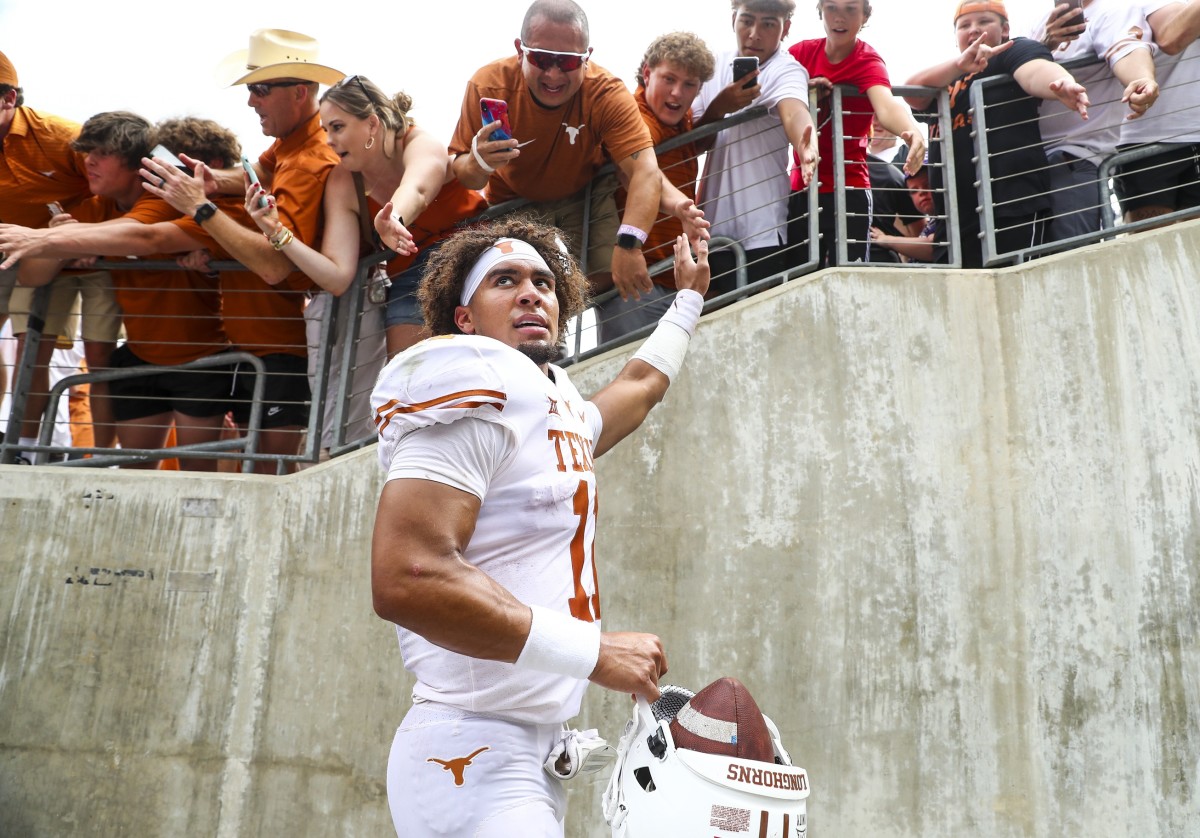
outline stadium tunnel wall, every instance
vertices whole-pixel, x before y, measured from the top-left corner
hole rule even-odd
[[[852,269],[821,272],[713,314],[698,329],[685,370],[643,429],[597,463],[602,487],[598,557],[605,628],[660,633],[672,667],[665,681],[696,689],[725,674],[741,678],[780,727],[795,761],[810,771],[809,830],[813,836],[1053,836],[1095,834],[1200,835],[1200,291],[1194,266],[1200,223],[1191,223],[991,273]],[[367,554],[380,478],[371,448],[286,478],[0,467],[0,835],[388,835],[384,782],[386,756],[410,689],[391,630],[371,613]],[[599,782],[574,781],[567,835],[603,837]],[[580,722],[616,740],[630,711],[627,697],[591,689]],[[571,373],[584,393],[609,380],[632,351],[626,348],[583,363]]]

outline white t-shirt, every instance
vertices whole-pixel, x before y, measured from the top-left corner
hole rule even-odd
[[[427,339],[394,358],[381,373],[371,399],[380,439],[379,457],[391,480],[401,478],[429,479],[473,494],[483,502],[464,557],[525,604],[538,605],[599,623],[599,602],[594,565],[596,494],[593,449],[603,424],[597,407],[583,399],[562,370],[552,365],[553,381],[522,353],[488,337],[455,336]],[[559,723],[577,714],[587,681],[453,653],[404,628],[396,627],[405,665],[417,678],[414,695],[472,711],[538,724]]]
[[[1153,107],[1141,118],[1122,123],[1120,133],[1120,144],[1156,142],[1175,143],[1200,143],[1200,48],[1200,41],[1195,41],[1179,55],[1172,56],[1160,51],[1154,60],[1160,95]],[[1147,18],[1156,11],[1172,4],[1188,5],[1188,0],[1144,0],[1139,6]]]
[[[726,236],[738,241],[747,249],[778,246],[786,241],[787,200],[790,192],[790,183],[787,172],[790,159],[788,138],[778,115],[778,104],[785,99],[795,99],[808,108],[808,73],[787,50],[781,48],[759,68],[758,85],[761,91],[749,107],[767,106],[768,114],[716,134],[714,147],[708,153],[698,190],[698,203],[712,225],[710,232],[713,236]],[[717,56],[715,76],[703,85],[693,104],[694,119],[699,121],[713,100],[733,79],[732,63],[738,51],[730,50]]]
[[[1108,63],[1072,70],[1075,79],[1085,86],[1090,103],[1088,120],[1083,120],[1077,112],[1069,109],[1056,99],[1044,100],[1040,107],[1041,132],[1047,152],[1062,151],[1087,160],[1098,166],[1104,158],[1115,151],[1119,138],[1120,126],[1130,108],[1121,101],[1125,88],[1114,75],[1112,69],[1119,61],[1139,49],[1157,53],[1157,48],[1150,40],[1149,26],[1139,4],[1121,0],[1094,0],[1083,9],[1087,27],[1079,37],[1065,46],[1053,50],[1054,59],[1059,62],[1082,57],[1095,58]],[[1042,41],[1051,8],[1029,34],[1030,39]],[[1158,108],[1157,102],[1150,113]]]

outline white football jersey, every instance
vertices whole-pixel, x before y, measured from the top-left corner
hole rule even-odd
[[[593,450],[602,425],[598,408],[583,399],[562,369],[551,366],[553,380],[525,355],[491,338],[459,335],[427,339],[395,357],[381,373],[371,399],[380,443],[380,458],[390,480],[403,477],[435,480],[475,494],[483,501],[465,557],[524,603],[558,610],[582,620],[599,622],[600,608],[593,549],[597,508]],[[405,666],[417,677],[416,696],[522,722],[559,723],[577,714],[587,681],[453,653],[397,626]]]

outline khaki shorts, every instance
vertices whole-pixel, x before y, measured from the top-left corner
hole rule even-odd
[[[11,295],[15,285],[17,274],[16,270],[0,271],[0,324],[2,324],[9,312],[9,303]]]
[[[616,177],[611,175],[593,181],[588,238],[588,251],[584,273],[590,276],[610,272],[613,252],[620,223],[615,201],[618,184]],[[570,197],[557,200],[530,204],[526,210],[542,217],[543,221],[559,228],[564,234],[566,244],[577,258],[581,257],[580,244],[582,240],[584,191]]]
[[[78,327],[78,316],[82,314],[82,337],[85,341],[112,343],[118,339],[122,323],[122,314],[114,294],[111,275],[106,272],[62,275],[50,282],[50,298],[45,319],[44,334],[73,339]],[[27,332],[28,316],[36,289],[17,286],[13,291],[9,306],[14,335]]]

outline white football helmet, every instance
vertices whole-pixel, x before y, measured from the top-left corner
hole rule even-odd
[[[614,838],[661,838],[665,836],[712,836],[716,838],[746,838],[747,834],[775,838],[805,838],[807,834],[806,799],[810,793],[806,770],[792,766],[790,757],[780,743],[778,728],[763,715],[772,737],[776,757],[775,764],[676,748],[668,724],[693,693],[685,689],[668,685],[662,687],[662,697],[652,706],[640,697],[619,743],[617,762],[603,797],[603,809]]]

